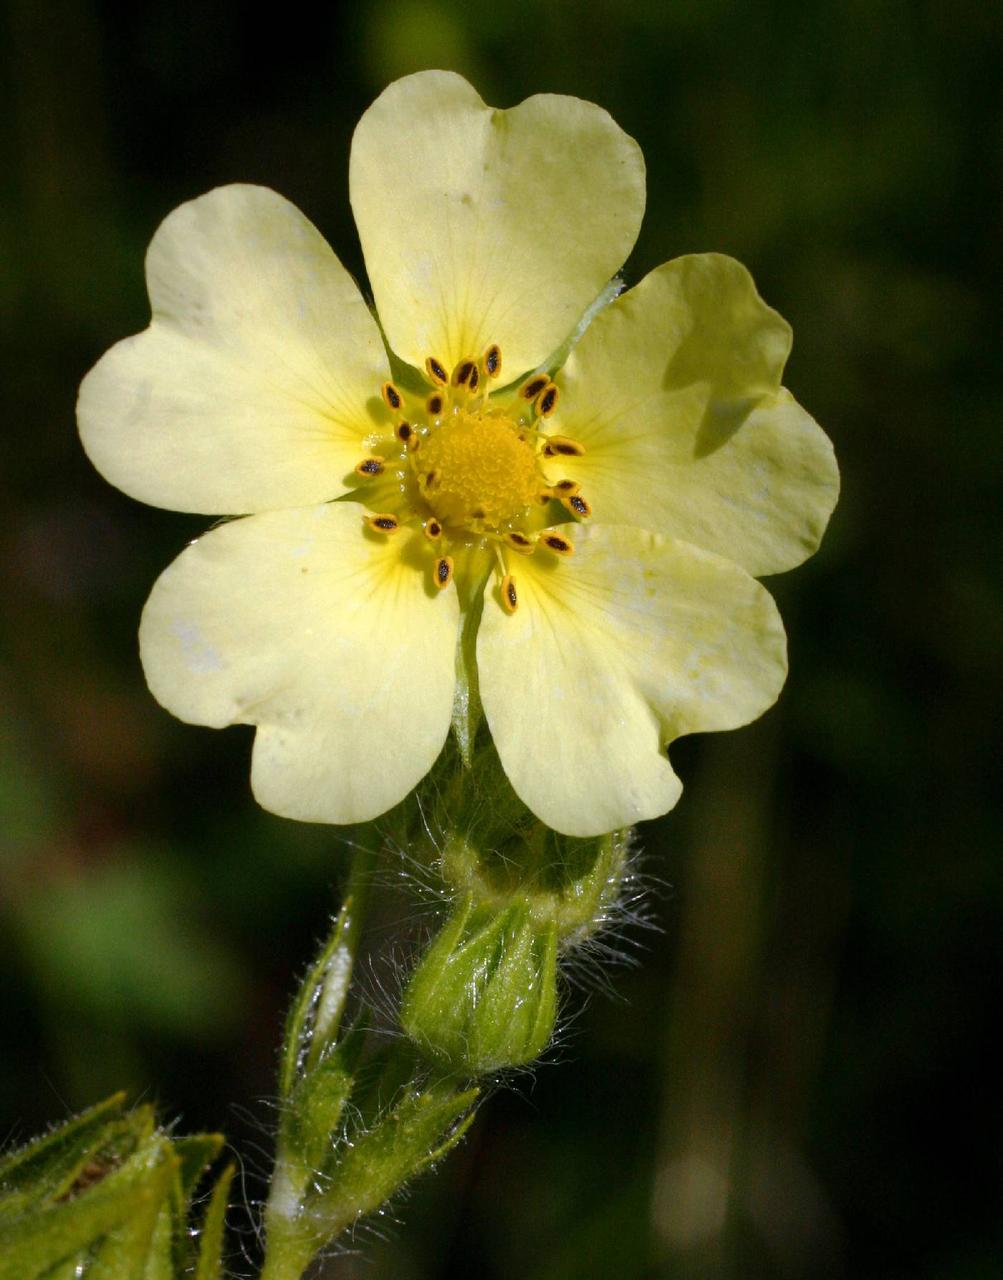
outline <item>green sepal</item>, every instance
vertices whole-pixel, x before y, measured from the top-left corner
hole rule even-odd
[[[231,1164],[224,1169],[215,1184],[202,1221],[198,1255],[193,1280],[223,1280],[224,1275],[222,1255],[224,1245],[225,1219],[231,1186],[235,1173],[235,1165]]]
[[[452,1071],[474,1077],[530,1062],[541,1054],[552,1035],[557,1009],[556,973],[557,933],[554,924],[535,925],[525,904],[513,904],[499,911],[477,906],[469,895],[449,920],[418,965],[403,995],[400,1017],[402,1027],[421,1049]]]
[[[463,766],[468,769],[472,767],[476,740],[483,720],[483,710],[480,697],[476,657],[476,638],[483,610],[483,594],[488,574],[479,582],[464,590],[461,599],[461,619],[456,652],[456,681],[452,717],[452,729]]]
[[[626,286],[621,275],[617,273],[603,288],[579,319],[575,327],[560,346],[547,359],[540,367],[541,371],[546,370],[552,374],[566,363],[572,351],[596,316],[621,294]]]
[[[500,911],[510,905],[524,905],[539,928],[555,924],[561,949],[576,945],[610,921],[629,867],[630,831],[626,829],[588,838],[567,837],[550,829],[528,809],[512,788],[485,725],[481,727],[469,767],[464,761],[459,743],[450,739],[419,792],[415,816],[403,839],[426,860],[456,901],[469,894],[476,905]]]
[[[329,1209],[350,1223],[363,1214],[375,1210],[409,1179],[440,1159],[461,1140],[474,1117],[472,1108],[480,1092],[475,1088],[458,1092],[452,1083],[444,1081],[431,1084],[423,1089],[412,1088],[377,1125],[355,1139],[340,1161],[337,1185],[330,1197]]]
[[[207,1168],[219,1155],[223,1148],[225,1140],[222,1134],[194,1134],[172,1139],[173,1148],[179,1159],[179,1177],[182,1197],[186,1212],[189,1205],[196,1186]]]
[[[172,1148],[177,1160],[176,1171],[171,1183],[170,1195],[158,1214],[145,1280],[171,1280],[188,1272],[190,1259],[190,1244],[187,1227],[192,1195],[201,1176],[208,1164],[218,1156],[224,1141],[219,1134],[199,1134],[172,1140]]]

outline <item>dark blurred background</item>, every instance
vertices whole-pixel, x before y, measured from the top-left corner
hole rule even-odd
[[[335,903],[345,860],[334,830],[288,824],[256,809],[246,784],[250,731],[213,732],[176,724],[146,693],[135,650],[138,613],[155,575],[208,522],[141,507],[105,485],[86,463],[72,413],[78,380],[109,344],[147,324],[142,255],[158,222],[180,202],[233,179],[267,184],[298,203],[357,276],[364,270],[347,201],[347,153],[357,117],[390,79],[430,65],[459,69],[498,107],[545,89],[599,101],[644,148],[649,210],[627,281],[677,253],[714,249],[739,256],[796,333],[787,382],[833,437],[845,491],[820,555],[773,583],[791,635],[791,676],[779,706],[748,731],[680,743],[672,754],[688,786],[678,810],[641,833],[661,933],[624,929],[623,952],[643,947],[642,965],[613,974],[616,995],[573,992],[561,1045],[537,1074],[492,1097],[465,1145],[379,1224],[359,1234],[366,1261],[345,1255],[325,1275],[377,1279],[923,1277],[975,1280],[1000,1274],[998,1050],[993,1048],[1003,880],[996,741],[1003,613],[1000,578],[1000,270],[1003,247],[1003,9],[984,0],[719,1],[363,0],[316,10],[289,3],[255,19],[245,4],[6,0],[0,7],[0,324],[3,352],[0,446],[0,967],[3,977],[0,1137],[13,1142],[122,1085],[189,1127],[223,1127],[244,1160],[246,1197],[262,1195],[278,1032],[285,1003]]]

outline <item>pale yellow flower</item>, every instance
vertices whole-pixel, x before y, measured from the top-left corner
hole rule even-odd
[[[774,603],[754,577],[791,568],[815,549],[837,496],[837,473],[828,439],[780,384],[791,333],[736,261],[711,254],[663,264],[596,314],[558,372],[557,356],[632,248],[643,214],[645,177],[639,147],[596,105],[544,94],[507,111],[491,110],[459,75],[427,71],[392,84],[363,116],[351,147],[350,192],[382,333],[399,363],[393,376],[380,330],[358,289],[314,227],[280,195],[251,185],[221,188],[174,211],[156,233],[147,257],[152,325],[108,352],[82,384],[78,416],[86,450],[103,475],[137,499],[176,510],[238,516],[197,539],[159,579],[143,614],[140,646],[149,686],[166,708],[190,723],[257,725],[251,784],[264,807],[293,818],[339,823],[371,819],[402,799],[430,768],[448,735],[456,698],[458,633],[475,631],[480,700],[503,765],[518,795],[554,830],[596,835],[667,811],[681,791],[664,749],[679,734],[741,726],[774,703],[786,675],[785,638]]]

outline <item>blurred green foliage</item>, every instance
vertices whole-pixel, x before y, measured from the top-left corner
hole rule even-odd
[[[780,705],[753,729],[673,749],[688,790],[678,811],[642,832],[662,935],[624,929],[618,950],[643,949],[642,966],[613,975],[621,1000],[569,998],[561,1046],[535,1080],[491,1099],[466,1143],[405,1207],[406,1226],[372,1241],[366,1276],[423,1277],[928,1277],[974,1280],[996,1274],[1001,1253],[992,979],[1000,963],[1003,815],[997,789],[1001,638],[1000,268],[1003,257],[1003,11],[975,0],[596,0],[592,1],[364,0],[319,11],[293,4],[255,16],[242,4],[6,0],[0,7],[0,341],[3,351],[0,560],[0,963],[5,974],[0,1093],[3,1132],[18,1140],[119,1086],[156,1099],[189,1128],[226,1128],[247,1161],[247,1195],[260,1197],[282,1007],[335,902],[344,860],[336,832],[288,824],[256,811],[247,789],[247,732],[213,733],[176,724],[149,699],[138,668],[134,628],[152,578],[205,522],[138,507],[93,475],[76,441],[72,408],[78,379],[110,343],[146,324],[141,256],[157,222],[179,202],[227,180],[261,181],[293,199],[322,229],[353,273],[364,272],[347,202],[347,152],[356,118],[389,79],[422,66],[453,66],[501,107],[544,89],[598,100],[641,143],[649,168],[649,211],[627,280],[678,253],[712,248],[739,256],[796,333],[787,382],[831,433],[843,466],[844,496],[820,556],[774,584],[791,634],[792,676]],[[403,906],[390,900],[373,934],[381,945],[399,927]],[[330,1263],[331,1277],[363,1273],[348,1256]],[[373,994],[396,976],[374,969]]]

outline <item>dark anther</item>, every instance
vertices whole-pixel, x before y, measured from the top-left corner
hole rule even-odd
[[[426,369],[432,381],[440,385],[445,385],[448,380],[448,376],[443,365],[434,357],[431,356],[426,359]]]
[[[520,393],[522,397],[528,400],[534,400],[538,394],[542,391],[549,381],[547,377],[544,375],[533,378],[523,386]]]
[[[546,441],[543,452],[545,456],[582,456],[585,451],[583,446],[576,441],[560,436],[553,436]]]
[[[543,392],[537,404],[537,408],[540,415],[546,417],[552,412],[556,404],[558,396],[558,388],[552,382]]]
[[[392,383],[388,382],[383,384],[382,391],[383,397],[388,406],[394,411],[399,410],[402,404],[402,399],[400,393]]]
[[[568,554],[572,549],[571,543],[559,536],[551,534],[544,537],[544,542],[549,548],[559,554]]]
[[[488,349],[484,357],[484,368],[487,375],[493,378],[498,376],[501,368],[501,351],[497,344],[493,344]]]

